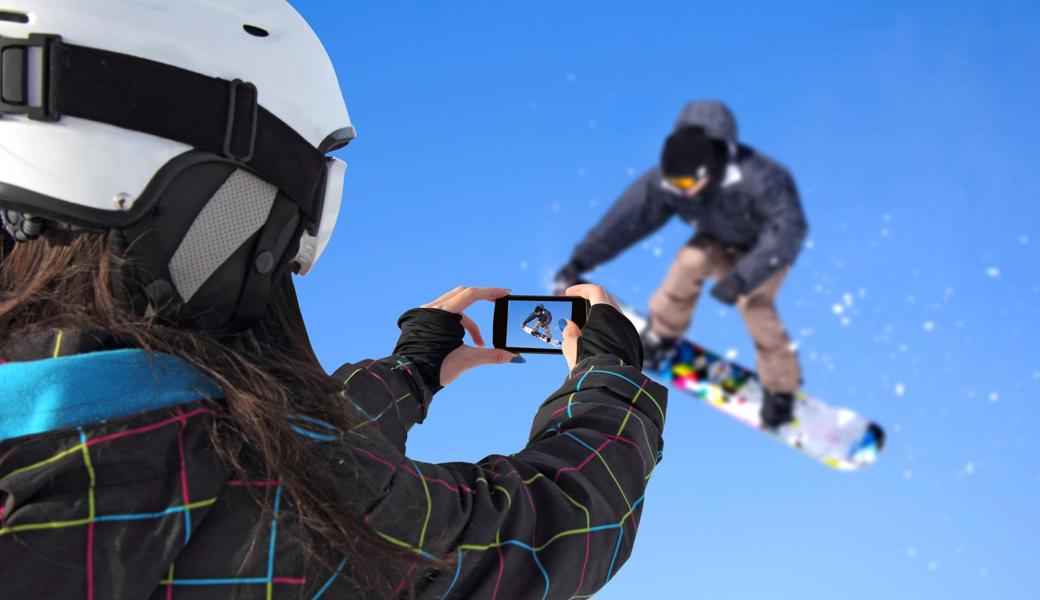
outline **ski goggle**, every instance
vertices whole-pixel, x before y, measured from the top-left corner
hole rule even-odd
[[[693,177],[668,177],[667,180],[670,185],[682,191],[688,191],[697,186],[700,181],[700,179]]]

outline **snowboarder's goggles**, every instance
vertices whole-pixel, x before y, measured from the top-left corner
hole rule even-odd
[[[668,177],[667,180],[670,185],[682,191],[687,191],[695,187],[699,183],[700,179],[698,178],[686,176],[688,177]]]

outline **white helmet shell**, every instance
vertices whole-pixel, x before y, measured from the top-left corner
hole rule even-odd
[[[352,127],[337,78],[324,46],[301,16],[285,0],[74,0],[6,0],[0,10],[25,16],[25,23],[0,19],[0,37],[25,38],[31,33],[60,34],[62,42],[135,56],[214,77],[243,80],[256,85],[259,103],[317,148],[329,134]],[[0,115],[0,181],[77,205],[108,211],[128,210],[158,170],[168,161],[191,148],[182,143],[94,121],[64,116],[55,123],[30,120],[26,117]],[[321,230],[300,245],[307,256],[300,256],[304,273],[317,258],[331,234],[341,198],[343,164],[329,174],[339,177],[339,188],[329,187],[337,197],[325,197],[332,214],[322,214]]]

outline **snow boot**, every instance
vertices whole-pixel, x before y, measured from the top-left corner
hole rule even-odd
[[[793,412],[795,400],[792,393],[773,392],[768,390],[764,390],[763,400],[760,410],[760,418],[762,427],[766,429],[776,429],[783,425],[792,421],[794,417]]]
[[[664,368],[674,353],[679,339],[671,338],[665,338],[655,333],[648,323],[645,329],[640,334],[644,350],[643,369],[653,372],[659,372]]]

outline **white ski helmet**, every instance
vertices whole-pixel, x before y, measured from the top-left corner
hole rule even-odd
[[[347,144],[355,136],[332,64],[319,39],[299,14],[283,0],[0,0],[0,212],[5,230],[19,241],[60,229],[108,230],[110,240],[130,249],[134,279],[142,288],[148,306],[203,328],[243,327],[259,318],[267,304],[272,280],[291,268],[304,275],[317,260],[331,236],[339,210],[346,164],[325,154]]]

